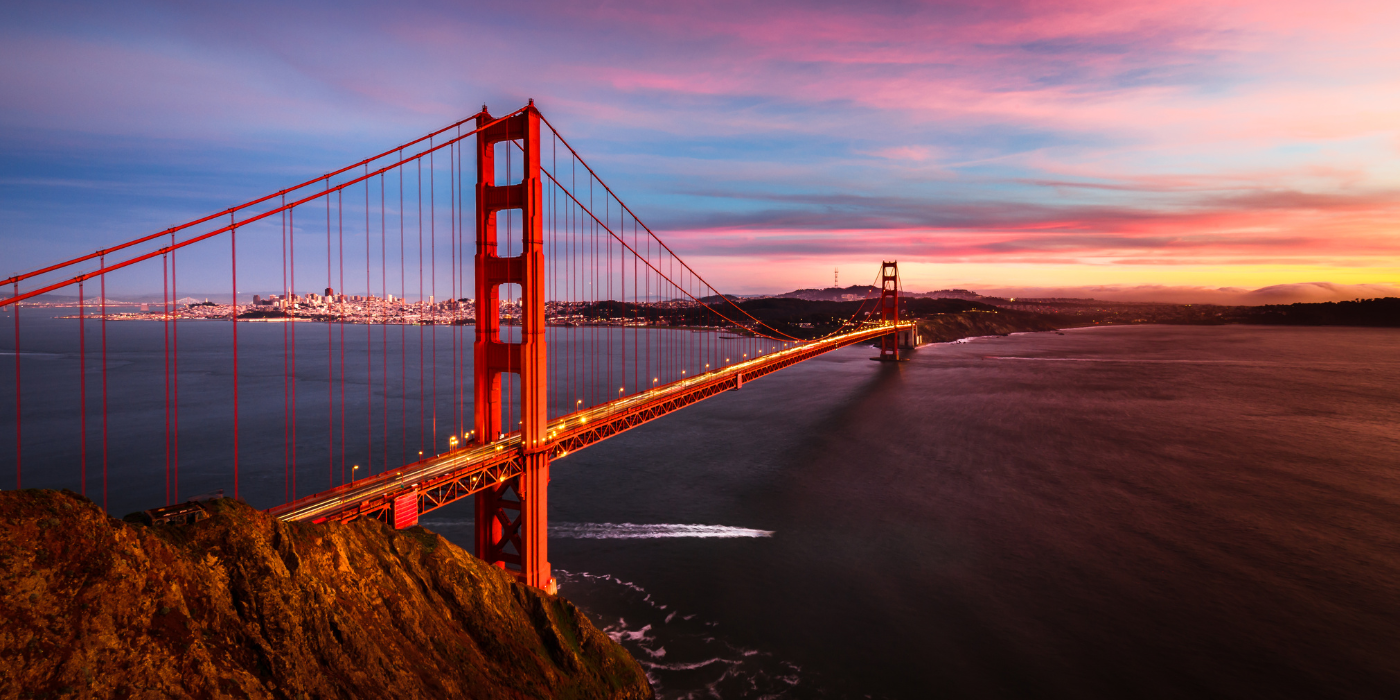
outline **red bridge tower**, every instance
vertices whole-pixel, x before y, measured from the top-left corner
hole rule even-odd
[[[477,493],[475,533],[477,555],[486,562],[511,572],[530,585],[553,593],[557,588],[547,557],[547,489],[549,481],[544,268],[540,166],[540,116],[532,102],[523,112],[483,129],[477,136],[477,183],[476,209],[477,251],[475,258],[476,334],[474,345],[475,436],[485,443],[513,430],[502,424],[501,374],[518,373],[521,390],[521,442],[519,446],[523,474]],[[518,283],[521,293],[521,342],[501,342],[499,286]],[[520,141],[523,151],[522,180],[517,184],[495,185],[494,145],[498,142]],[[519,256],[498,257],[497,211],[520,209],[522,237]],[[478,119],[479,129],[495,120],[483,109]]]
[[[899,320],[899,284],[897,262],[882,262],[882,284],[879,308],[881,320],[897,324]],[[899,340],[898,333],[891,333],[882,337],[881,342],[881,351],[878,360],[883,361],[899,361]]]

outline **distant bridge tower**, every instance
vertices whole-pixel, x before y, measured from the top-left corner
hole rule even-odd
[[[899,285],[897,261],[882,263],[882,285],[879,306],[881,321],[898,323],[899,317]],[[882,361],[899,361],[899,338],[897,333],[892,333],[881,337],[881,351],[878,359]]]
[[[532,102],[524,111],[487,128],[493,120],[484,108],[478,118],[476,224],[478,249],[475,257],[476,335],[474,346],[475,435],[483,444],[513,430],[502,424],[501,373],[517,373],[521,390],[521,441],[519,446],[522,474],[477,493],[475,531],[477,557],[513,573],[527,584],[551,592],[557,589],[547,557],[547,488],[549,480],[549,460],[547,450],[547,391],[545,329],[545,287],[540,166],[540,116]],[[500,342],[499,286],[518,283],[521,293],[521,337],[518,343]],[[495,185],[494,145],[506,141],[520,141],[523,148],[522,181],[517,184]],[[520,256],[498,257],[497,212],[520,209],[522,235]]]

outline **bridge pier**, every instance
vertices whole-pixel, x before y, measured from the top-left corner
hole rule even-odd
[[[486,443],[514,430],[501,422],[501,374],[512,373],[519,375],[521,416],[519,457],[523,474],[481,491],[476,497],[476,555],[485,561],[513,573],[525,583],[553,593],[557,588],[547,556],[547,493],[549,478],[547,427],[547,382],[542,185],[540,177],[540,114],[531,103],[525,110],[488,127],[494,120],[484,108],[478,118],[476,224],[476,337],[474,345],[475,434]],[[519,343],[500,342],[499,287],[504,284],[518,284],[521,291],[521,338]],[[495,185],[494,144],[519,141],[524,151],[522,179],[518,184]],[[522,229],[520,256],[498,257],[497,212],[519,209]]]

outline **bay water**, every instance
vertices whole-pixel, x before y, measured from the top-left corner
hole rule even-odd
[[[559,460],[552,465],[550,557],[564,595],[641,660],[663,698],[1400,697],[1400,352],[1400,329],[1132,326],[1015,335],[926,346],[898,365],[869,362],[870,348],[850,348],[802,363]],[[80,440],[74,439],[72,321],[25,317],[25,486],[77,488]],[[182,323],[181,493],[228,487],[220,329]],[[288,490],[282,432],[281,329],[239,330],[244,363],[243,496],[259,507],[274,505]],[[114,515],[161,503],[160,390],[108,427],[126,462],[107,488]],[[132,395],[160,386],[160,323],[108,323],[125,348],[119,382]],[[13,368],[5,366],[0,378],[1,486],[13,485]],[[469,500],[425,515],[423,524],[470,548],[472,512]],[[302,494],[336,480],[336,457],[307,451],[298,472]],[[87,494],[96,499],[94,427],[89,424]],[[312,380],[302,390],[310,397],[329,388]],[[390,443],[398,453],[416,446],[407,439]],[[14,358],[0,338],[0,362]],[[371,388],[364,401],[386,401]]]

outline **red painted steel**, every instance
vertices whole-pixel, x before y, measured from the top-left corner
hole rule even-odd
[[[519,432],[485,444],[479,444],[415,462],[398,469],[306,497],[270,510],[272,514],[287,521],[344,522],[366,517],[389,521],[394,499],[409,490],[419,495],[419,515],[469,496],[493,489],[495,499],[511,500],[505,485],[526,472]],[[547,454],[554,461],[576,451],[776,371],[849,345],[867,342],[914,326],[907,323],[896,326],[873,324],[859,330],[783,350],[574,413],[550,423],[545,434]],[[493,519],[505,530],[515,519],[510,512]],[[511,505],[494,504],[497,511]],[[500,531],[494,542],[503,543]]]
[[[488,440],[511,430],[500,421],[503,404],[500,385],[502,376],[517,372],[520,376],[521,436],[517,449],[524,468],[520,476],[480,492],[476,502],[476,547],[479,558],[516,574],[527,584],[550,591],[556,588],[547,557],[547,495],[549,460],[545,436],[547,428],[547,373],[545,333],[545,288],[540,165],[540,117],[532,102],[523,112],[487,127],[492,120],[484,107],[478,119],[476,225],[476,337],[474,343],[475,403],[474,434]],[[520,343],[507,343],[500,340],[500,285],[517,283],[521,291]],[[495,144],[521,141],[524,166],[520,183],[495,185]],[[497,212],[520,209],[522,238],[519,256],[499,257]],[[519,500],[509,500],[509,491]]]
[[[331,188],[254,215],[237,224],[230,224],[109,266],[105,265],[105,254],[169,234],[165,232],[145,237],[122,245],[11,279],[18,280],[88,260],[95,256],[103,258],[102,266],[98,269],[8,298],[0,299],[0,307],[12,305],[72,285],[167,254],[171,251],[193,245],[231,231],[236,226],[245,226],[260,221],[354,185],[424,157],[476,134],[478,130],[474,129],[449,141],[433,146],[399,161],[341,183]],[[206,217],[170,230],[181,230],[210,220],[214,217]],[[320,181],[324,178],[318,178],[297,187],[282,190],[281,195]],[[274,194],[255,200],[252,204],[267,201],[279,195]],[[229,212],[245,208],[250,205],[242,205]],[[496,119],[500,122],[513,114]]]
[[[422,138],[423,150],[406,155],[401,147],[341,170],[343,183],[323,177],[228,210],[228,222],[178,238],[175,233],[216,219],[211,216],[12,280],[15,292],[0,307],[14,306],[18,350],[20,301],[72,284],[96,277],[102,280],[103,486],[105,503],[108,419],[105,274],[162,257],[166,360],[167,501],[178,496],[179,394],[178,298],[175,251],[228,232],[231,287],[234,497],[239,495],[238,233],[241,228],[282,214],[283,300],[297,298],[294,252],[295,208],[325,197],[328,293],[332,282],[331,192],[335,197],[340,293],[346,294],[343,206],[346,188],[364,186],[366,301],[387,300],[387,173],[400,171],[400,298],[406,294],[404,167],[417,168],[420,354],[419,401],[420,461],[389,469],[390,351],[386,317],[377,311],[366,312],[366,421],[364,479],[347,473],[347,349],[344,312],[328,316],[339,325],[341,478],[335,487],[336,334],[327,327],[328,490],[297,499],[297,325],[284,324],[284,490],[291,502],[271,511],[283,519],[321,522],[373,517],[401,528],[414,525],[421,514],[473,495],[477,503],[476,543],[479,556],[533,586],[553,590],[547,543],[548,490],[551,461],[797,362],[852,344],[878,341],[881,359],[900,359],[896,334],[912,327],[899,323],[897,263],[883,264],[879,316],[860,308],[840,331],[815,341],[799,341],[768,326],[713,288],[646,227],[538,112],[532,104],[496,119],[483,108],[466,134],[461,123]],[[466,389],[466,350],[456,306],[467,282],[461,140],[475,136],[477,144],[474,389]],[[449,162],[448,247],[451,303],[437,297],[435,154],[441,149]],[[451,322],[450,400],[452,445],[442,454],[437,438],[438,378],[435,325]],[[545,305],[550,289],[568,356],[555,357],[555,420],[550,421]],[[704,334],[693,348],[677,341],[678,334],[652,332],[679,323],[695,304],[715,316],[690,329]],[[99,268],[22,293],[18,281],[95,258]],[[372,181],[380,178],[380,296],[372,296]],[[106,255],[165,235],[169,244],[107,266]],[[82,484],[86,484],[86,386],[81,392]],[[409,395],[401,393],[401,443],[407,442]],[[464,426],[466,391],[475,392],[473,427]],[[505,181],[496,184],[496,150],[506,153]],[[380,430],[382,469],[376,475],[372,435]],[[401,381],[407,385],[405,331],[400,330]],[[80,367],[85,363],[85,326],[79,321]],[[381,400],[375,400],[373,365],[378,359]],[[259,202],[269,202],[269,210],[234,216]],[[380,354],[373,353],[373,325],[380,325]],[[16,416],[16,479],[19,486],[19,420]],[[541,131],[553,144],[543,165]],[[611,303],[619,317],[595,322]],[[547,275],[545,245],[558,265]],[[384,155],[394,162],[375,170],[370,165]],[[518,285],[519,305],[513,292],[503,295],[501,285]],[[300,189],[311,183],[323,185],[318,193]],[[20,398],[16,353],[16,409]]]
[[[393,522],[395,529],[403,529],[418,525],[418,493],[408,492],[395,497],[393,501]]]
[[[882,322],[898,324],[899,314],[899,299],[898,295],[899,287],[897,261],[882,263],[881,277],[882,281],[879,305],[880,318]],[[881,350],[878,359],[882,361],[899,361],[899,341],[897,333],[884,336],[881,340]]]
[[[19,308],[17,302],[13,310],[14,324],[15,390],[16,415],[15,426],[16,456],[16,489],[22,488],[22,441],[21,420],[22,416],[21,381],[21,358]],[[14,284],[14,298],[18,299],[20,295],[17,280]]]
[[[476,119],[476,114],[455,123],[397,147],[316,178],[225,210],[152,234],[141,237],[128,242],[0,281],[0,286],[18,282],[97,258],[103,258],[112,253],[160,238],[220,218],[227,213],[231,220],[235,213],[321,182],[328,183],[335,177],[390,155],[396,151],[401,152],[408,148],[453,129],[458,129],[461,125]],[[459,134],[457,141],[464,137]],[[270,215],[276,211],[264,214]]]

